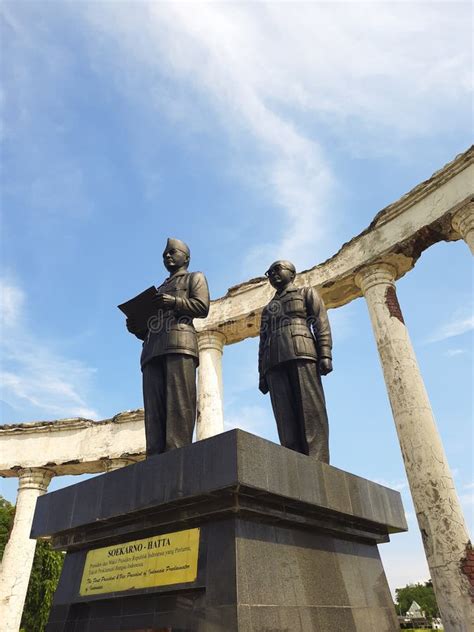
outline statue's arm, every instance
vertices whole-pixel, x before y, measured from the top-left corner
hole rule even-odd
[[[209,290],[206,278],[202,272],[195,272],[191,274],[188,289],[188,297],[176,297],[176,299],[174,311],[179,315],[189,316],[195,318],[204,318],[209,314],[210,300]]]
[[[312,288],[307,288],[306,293],[306,306],[309,319],[317,342],[318,352],[320,358],[332,359],[332,338],[331,331],[326,309],[323,301],[316,290]]]
[[[265,376],[263,370],[263,356],[266,339],[268,335],[268,325],[266,317],[266,311],[264,310],[262,314],[260,329],[259,349],[258,356],[259,382],[259,390],[264,394],[268,393],[268,387]]]

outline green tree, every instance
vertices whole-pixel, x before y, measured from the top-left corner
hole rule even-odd
[[[12,525],[14,516],[14,508],[12,504],[0,495],[0,559],[2,559],[5,547],[8,540]]]
[[[64,553],[53,551],[49,542],[39,540],[36,549],[23,614],[21,626],[27,632],[43,632],[47,622],[54,592],[57,586],[63,562]],[[0,495],[0,556],[2,557],[12,527],[14,516],[14,506]]]
[[[48,618],[54,593],[58,583],[63,563],[64,554],[63,553],[52,550],[50,543],[45,541],[39,541],[36,548],[21,625],[28,632],[43,632],[45,628]]]
[[[398,613],[405,614],[415,600],[427,617],[435,617],[439,616],[439,611],[431,580],[425,583],[409,584],[402,588],[395,589],[396,599],[396,609]]]

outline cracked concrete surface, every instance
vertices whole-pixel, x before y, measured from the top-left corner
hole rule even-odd
[[[392,265],[380,264],[368,267],[359,273],[357,280],[365,296],[378,348],[388,393],[427,560],[446,632],[471,632],[473,620],[473,610],[468,579],[461,570],[461,563],[469,538],[460,503],[456,493],[453,480],[412,345],[405,325],[397,313],[393,302],[386,301],[391,286],[395,295],[394,281],[396,273]]]

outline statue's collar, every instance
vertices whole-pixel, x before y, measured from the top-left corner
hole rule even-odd
[[[295,283],[291,283],[280,293],[276,292],[274,298],[278,298],[280,299],[290,292],[296,292],[298,288],[293,284]]]
[[[176,278],[184,275],[188,273],[188,271],[186,270],[181,270],[174,273],[167,278],[166,281],[170,281]]]

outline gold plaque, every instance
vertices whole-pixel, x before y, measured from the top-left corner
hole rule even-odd
[[[84,596],[192,582],[196,580],[198,560],[200,530],[196,528],[133,541],[89,551],[87,555],[80,587],[80,595]]]

